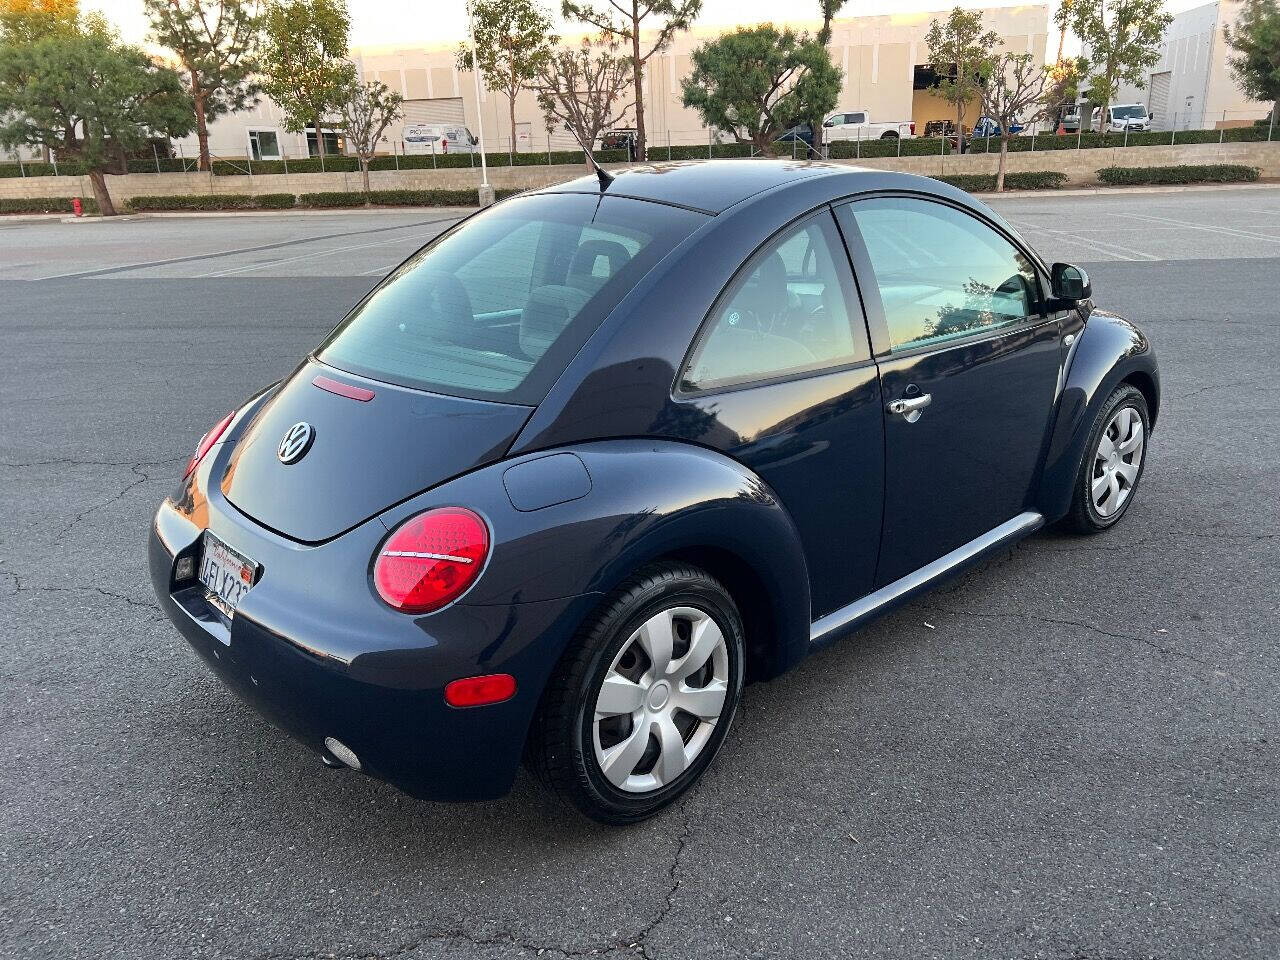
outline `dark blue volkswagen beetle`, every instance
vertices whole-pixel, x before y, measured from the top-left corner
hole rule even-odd
[[[475,801],[507,792],[522,757],[583,813],[610,824],[641,820],[670,803],[698,779],[723,743],[746,679],[766,679],[974,560],[1056,520],[1090,533],[1115,525],[1134,498],[1160,396],[1155,356],[1140,330],[1095,307],[1082,269],[1044,262],[995,213],[959,190],[916,176],[816,164],[741,160],[658,166],[575,181],[503,202],[458,224],[409,259],[368,295],[294,373],[230,414],[202,439],[179,488],[158,510],[150,541],[150,568],[163,609],[224,682],[329,763],[362,770],[423,798]]]

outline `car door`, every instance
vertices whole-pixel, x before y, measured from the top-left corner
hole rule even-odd
[[[722,293],[703,324],[679,375],[671,412],[651,432],[679,436],[718,449],[754,470],[780,499],[796,525],[805,550],[814,618],[854,601],[871,590],[879,549],[883,495],[883,422],[879,382],[849,262],[830,209],[826,207],[779,232],[753,255]]]
[[[958,206],[913,196],[879,196],[844,204],[837,213],[853,256],[878,361],[885,408],[885,505],[881,553],[875,580],[878,587],[889,584],[1008,521],[1026,509],[1039,472],[1063,354],[1061,321],[1057,314],[1044,312],[1046,285],[1033,259],[993,225]]]

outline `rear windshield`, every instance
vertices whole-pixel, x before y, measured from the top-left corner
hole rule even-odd
[[[334,330],[317,354],[324,363],[371,378],[453,395],[531,405],[538,403],[593,331],[654,264],[707,218],[700,213],[626,198],[577,194],[548,194],[510,199],[448,231],[400,266]]]

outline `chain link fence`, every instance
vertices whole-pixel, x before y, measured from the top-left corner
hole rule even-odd
[[[1280,142],[1280,132],[1272,114],[1225,112],[1208,118],[1202,113],[1176,111],[1148,120],[1143,130],[1128,129],[1103,132],[1086,129],[1088,121],[1067,131],[1063,123],[1036,123],[1012,133],[1008,145],[1010,152],[1025,152],[1141,146],[1172,146],[1195,143]],[[851,159],[955,154],[959,148],[956,136],[911,136],[908,124],[896,135],[835,140],[820,147],[813,145],[807,132],[795,127],[771,144],[773,157]],[[484,161],[491,167],[580,164],[584,156],[576,140],[565,131],[491,137]],[[763,152],[749,143],[738,143],[731,135],[710,128],[662,129],[650,133],[647,146],[649,161],[705,159],[758,156]],[[324,155],[254,157],[248,146],[241,155],[214,154],[211,173],[223,176],[359,171],[358,158],[349,154]],[[435,144],[407,153],[403,142],[395,141],[371,160],[370,170],[451,169],[481,166],[479,147],[464,145],[438,149]],[[199,161],[178,147],[171,156],[154,146],[151,157],[132,157],[109,172],[148,173],[195,172]],[[15,153],[11,161],[0,161],[0,177],[32,177],[85,174],[87,170],[79,161],[27,160]],[[621,163],[635,159],[634,131],[620,129],[603,138],[592,154],[599,163]],[[966,135],[965,153],[999,152],[999,132],[988,128],[983,136]]]

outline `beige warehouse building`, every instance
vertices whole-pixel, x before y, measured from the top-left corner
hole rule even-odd
[[[829,51],[845,75],[838,110],[866,110],[873,121],[915,122],[921,132],[926,121],[954,116],[954,109],[928,90],[934,77],[923,67],[929,53],[924,39],[931,20],[944,18],[946,11],[836,19]],[[403,152],[402,126],[417,123],[456,123],[477,132],[482,119],[488,150],[512,149],[506,95],[482,89],[478,104],[473,76],[455,66],[456,46],[432,48],[367,47],[353,50],[353,58],[364,79],[381,81],[405,97],[404,120],[387,131],[385,152]],[[724,32],[726,28],[695,26],[649,62],[645,77],[646,125],[650,145],[705,143],[713,134],[705,128],[697,114],[681,105],[681,80],[691,72],[691,51]],[[307,155],[307,140],[284,131],[278,107],[264,99],[255,109],[222,118],[211,127],[211,149],[218,156],[264,158]],[[1047,4],[989,8],[983,12],[986,25],[1001,37],[1004,50],[1029,54],[1043,64],[1050,19]],[[523,92],[516,101],[517,138],[514,148],[522,152],[573,148],[573,140],[563,131],[548,133],[533,93]],[[820,20],[788,20],[788,26],[817,32]],[[193,136],[177,144],[185,156],[194,155],[196,145]]]

